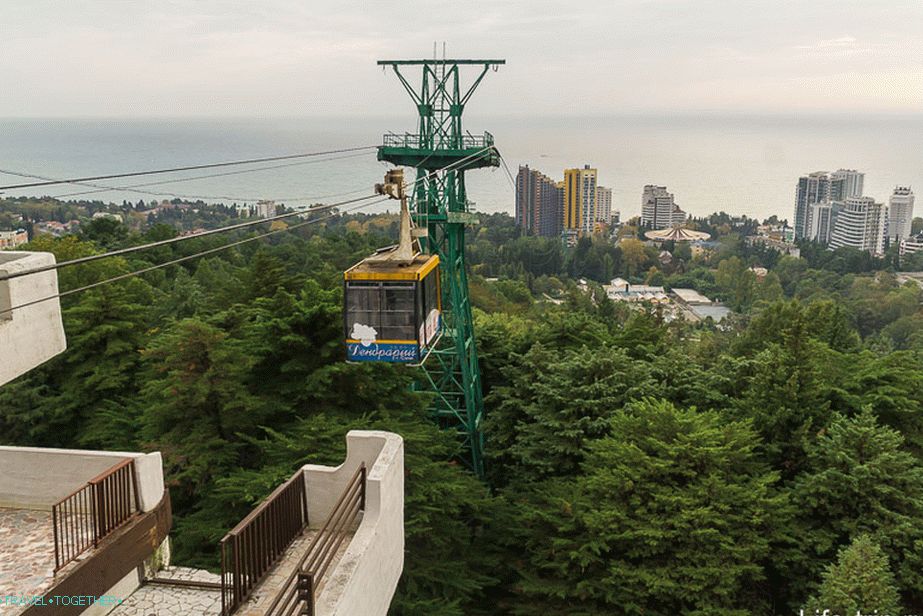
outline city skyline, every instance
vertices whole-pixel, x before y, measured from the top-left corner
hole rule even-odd
[[[923,75],[917,70],[923,44],[914,27],[923,20],[923,5],[917,2],[835,2],[831,0],[794,4],[673,0],[617,2],[588,1],[562,11],[556,3],[515,1],[479,7],[477,13],[458,3],[410,1],[378,12],[357,1],[307,5],[280,0],[244,4],[221,2],[118,2],[80,0],[69,3],[15,0],[6,3],[2,31],[5,44],[0,70],[17,85],[17,96],[0,100],[0,117],[83,116],[95,117],[368,115],[395,108],[401,98],[373,62],[384,57],[433,57],[433,42],[446,43],[449,58],[484,54],[507,59],[503,87],[486,87],[479,101],[479,114],[512,114],[526,108],[530,117],[602,115],[625,113],[919,113],[923,99]],[[564,83],[564,90],[534,88],[541,82]],[[365,83],[368,96],[355,96],[354,83]],[[580,38],[559,36],[566,31],[581,31]],[[415,24],[410,37],[406,25]]]

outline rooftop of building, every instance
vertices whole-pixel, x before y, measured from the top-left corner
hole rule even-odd
[[[687,304],[699,304],[704,305],[711,304],[713,300],[711,300],[694,289],[688,288],[672,288],[671,292],[681,300]]]

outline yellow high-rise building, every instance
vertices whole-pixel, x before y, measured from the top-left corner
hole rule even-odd
[[[564,228],[578,231],[581,235],[593,233],[596,221],[597,189],[597,169],[584,165],[583,169],[564,169]]]

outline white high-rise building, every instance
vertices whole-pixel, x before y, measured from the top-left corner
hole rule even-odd
[[[262,218],[270,218],[276,216],[276,205],[274,201],[270,200],[259,200],[254,210],[256,216]]]
[[[830,175],[830,200],[835,201],[844,201],[851,197],[861,197],[864,193],[864,173],[853,169],[840,169]]]
[[[612,202],[612,189],[601,186],[597,186],[596,191],[596,221],[606,224],[610,224],[611,220]]]
[[[799,239],[809,238],[809,232],[812,226],[811,219],[811,205],[828,201],[830,197],[830,175],[824,171],[819,171],[800,177],[796,189],[796,205],[794,215],[794,221],[795,237]]]
[[[841,207],[841,203],[835,203],[827,201],[811,204],[808,211],[807,222],[808,226],[804,238],[825,244],[830,242],[831,237],[834,226],[835,216]]]
[[[837,214],[830,242],[829,249],[834,249],[842,247],[851,247],[878,255],[883,254],[888,222],[887,209],[884,204],[875,202],[872,197],[849,197],[843,203],[843,207]]]
[[[645,185],[642,196],[642,204],[641,225],[655,229],[665,229],[677,224],[682,224],[686,218],[686,213],[675,204],[673,194],[668,192],[665,186]]]
[[[888,237],[898,240],[910,237],[913,217],[914,199],[914,195],[910,187],[895,187],[894,191],[889,200],[889,212]]]

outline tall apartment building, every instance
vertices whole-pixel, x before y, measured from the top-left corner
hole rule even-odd
[[[596,221],[607,225],[611,223],[612,213],[612,189],[600,186],[597,186],[596,195]]]
[[[832,201],[844,201],[851,197],[861,197],[864,193],[864,173],[854,170],[840,169],[830,175],[830,190],[829,199]]]
[[[562,183],[556,182],[539,171],[531,169],[526,165],[520,165],[516,180],[516,192],[515,215],[517,224],[529,234],[555,238],[560,235],[563,219],[563,195]]]
[[[830,175],[822,170],[799,178],[796,190],[796,203],[794,215],[795,238],[800,239],[810,238],[810,230],[812,226],[811,215],[812,215],[811,206],[815,204],[826,202],[830,200]]]
[[[888,237],[898,240],[910,237],[913,217],[914,195],[910,187],[896,187],[889,199]]]
[[[804,238],[824,244],[829,244],[831,239],[836,217],[843,206],[842,202],[823,201],[825,202],[810,204],[807,219],[807,227]]]
[[[276,216],[277,207],[274,200],[259,200],[254,209],[254,215],[260,218],[270,218]]]
[[[840,208],[839,204],[850,198],[862,196],[864,185],[864,173],[848,169],[840,169],[832,173],[820,171],[800,177],[796,189],[796,201],[794,217],[795,238],[800,239],[807,239],[825,243],[830,240],[835,218]]]
[[[584,165],[583,169],[564,169],[564,228],[570,230],[576,230],[581,234],[589,235],[593,233],[597,217],[597,169]]]
[[[830,242],[829,249],[834,249],[847,246],[877,254],[883,254],[888,223],[887,209],[884,204],[875,202],[872,197],[851,197],[843,201],[843,206],[836,216]]]
[[[687,214],[681,210],[675,203],[673,194],[668,192],[665,186],[647,185],[643,188],[642,203],[641,226],[656,229],[664,229],[684,222]]]

